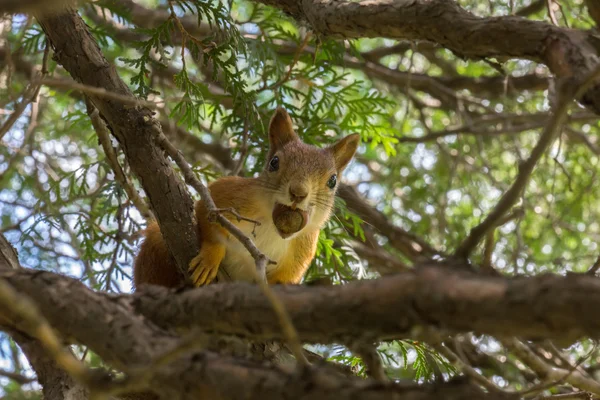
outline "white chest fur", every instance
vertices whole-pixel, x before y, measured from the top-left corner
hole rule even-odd
[[[257,248],[270,259],[279,264],[289,249],[291,240],[284,240],[278,233],[274,225],[270,216],[257,219],[262,224],[256,227],[251,223],[243,221],[236,225],[240,228],[245,235],[252,239]],[[245,247],[235,237],[231,236],[226,242],[226,252],[225,257],[220,266],[232,279],[251,282],[254,278],[254,271],[256,268],[254,260]],[[277,268],[277,265],[271,264],[267,266],[267,271]]]

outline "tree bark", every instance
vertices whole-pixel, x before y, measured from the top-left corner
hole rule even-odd
[[[513,58],[526,59],[546,64],[557,77],[568,79],[575,76],[587,75],[597,68],[598,45],[593,33],[553,26],[544,22],[530,20],[517,16],[491,17],[484,18],[476,16],[462,8],[454,0],[400,0],[374,1],[366,0],[355,2],[335,0],[255,0],[262,3],[280,8],[299,21],[306,21],[318,34],[342,38],[382,37],[409,40],[422,40],[434,42],[463,57],[478,59],[494,57],[502,61]],[[600,85],[595,84],[583,96],[581,101],[596,113],[600,113]]]
[[[210,351],[186,351],[185,355],[168,365],[158,368],[152,366],[154,360],[179,344],[178,337],[171,332],[175,325],[169,327],[170,332],[155,325],[149,316],[137,316],[133,307],[140,302],[141,297],[165,297],[164,301],[179,304],[177,293],[158,289],[145,294],[117,296],[94,292],[77,280],[49,272],[26,270],[7,270],[8,260],[0,255],[0,277],[21,293],[27,295],[61,336],[87,346],[109,364],[122,371],[150,367],[152,372],[146,388],[165,398],[188,399],[206,398],[218,399],[338,399],[342,398],[423,400],[446,399],[503,399],[512,397],[497,393],[489,394],[463,379],[424,385],[383,383],[345,376],[325,365],[315,365],[302,372],[217,354]],[[214,330],[220,332],[232,322],[221,319]],[[243,293],[245,288],[239,287],[232,293]],[[211,291],[192,289],[186,293]],[[245,323],[243,317],[232,323]],[[210,325],[204,325],[204,329],[214,331]],[[219,289],[233,289],[220,284]],[[289,298],[282,297],[290,307]],[[221,300],[230,301],[221,294]],[[229,306],[236,307],[235,301]],[[303,301],[302,295],[297,300]]]
[[[134,107],[126,106],[118,101],[95,95],[88,95],[122,146],[133,171],[140,181],[148,197],[166,243],[182,272],[187,270],[188,263],[199,252],[193,215],[193,203],[185,185],[174,171],[164,153],[154,142],[157,132],[161,132],[160,123],[153,118],[151,110],[143,107]],[[133,97],[131,91],[118,75],[115,66],[110,64],[105,58],[81,17],[71,8],[67,8],[64,12],[57,15],[37,18],[55,52],[54,59],[64,67],[77,82],[96,87],[122,95]]]

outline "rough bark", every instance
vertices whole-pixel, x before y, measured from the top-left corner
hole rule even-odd
[[[210,351],[188,351],[186,355],[166,366],[155,370],[148,384],[148,388],[165,398],[188,399],[206,398],[215,399],[337,399],[341,398],[380,399],[498,399],[507,397],[496,394],[487,394],[465,380],[429,385],[415,385],[385,384],[342,375],[328,367],[316,365],[300,373],[271,365],[217,354]],[[27,294],[57,331],[62,335],[87,346],[114,367],[126,371],[131,368],[148,366],[157,357],[178,344],[177,336],[156,326],[149,318],[135,315],[132,306],[131,295],[117,296],[94,292],[78,281],[57,274],[23,269],[14,271],[0,272],[0,277],[22,293]],[[140,296],[155,296],[161,293],[155,292]],[[0,265],[6,265],[6,259],[0,258]],[[164,296],[171,297],[173,293],[163,292]]]
[[[43,347],[38,341],[15,329],[0,326],[0,330],[6,330],[21,349],[27,358],[36,374],[38,382],[42,385],[42,392],[45,400],[69,400],[75,398],[79,400],[85,400],[88,396],[86,389],[80,385],[62,369],[58,367],[55,361],[50,358]],[[12,271],[21,270],[18,260],[17,252],[1,233],[0,236],[0,272],[12,270]]]
[[[341,286],[327,287],[277,287],[276,293],[286,307],[302,340],[323,343],[337,342],[356,335],[370,335],[376,340],[407,337],[415,328],[428,327],[455,332],[473,331],[498,336],[517,336],[530,339],[555,339],[568,344],[584,336],[600,338],[600,321],[590,317],[600,306],[600,278],[577,275],[565,276],[547,275],[509,279],[497,277],[483,277],[436,267],[421,267],[413,272],[401,273],[376,280],[356,282]],[[235,334],[256,338],[281,338],[278,322],[257,289],[250,285],[233,284],[211,287],[201,290],[161,295],[164,291],[154,288],[135,297],[134,307],[159,325],[183,327],[210,327],[218,332]]]
[[[171,253],[182,271],[186,271],[190,260],[198,253],[198,246],[195,233],[193,214],[193,203],[184,184],[175,173],[164,153],[154,142],[156,131],[160,129],[160,124],[154,119],[150,110],[145,108],[124,106],[121,102],[93,95],[89,95],[91,100],[107,122],[116,138],[121,144],[134,174],[139,178],[148,197],[166,243]],[[67,8],[64,13],[54,16],[38,18],[55,53],[54,57],[70,74],[76,81],[122,95],[134,97],[129,88],[118,75],[115,67],[106,60],[87,27],[75,10]]]
[[[600,322],[590,317],[600,306],[600,279],[583,275],[522,277],[518,278],[484,277],[444,268],[423,266],[414,271],[334,287],[275,286],[274,290],[288,311],[301,338],[306,342],[335,343],[357,335],[379,340],[407,337],[415,328],[428,327],[453,332],[475,332],[501,336],[518,336],[530,339],[554,339],[569,343],[581,337],[600,338]],[[130,348],[144,349],[153,339],[151,333],[144,337],[144,325],[150,322],[166,329],[176,328],[184,331],[197,328],[220,334],[231,334],[258,340],[282,338],[279,322],[270,305],[255,285],[240,283],[213,285],[197,290],[170,291],[160,287],[147,287],[133,295],[114,296],[94,292],[76,280],[52,273],[22,269],[0,273],[0,277],[36,302],[41,311],[64,335],[98,343],[98,352],[112,354],[111,359],[121,364],[149,362],[146,352],[140,351],[139,358],[126,350]],[[106,322],[108,331],[124,333],[120,346],[107,340],[102,331],[95,330],[99,321],[106,321],[106,315],[111,315],[111,321]],[[131,318],[132,310],[145,317]]]
[[[45,400],[70,400],[72,399],[83,400],[87,399],[89,394],[87,390],[76,382],[76,381],[57,365],[56,362],[48,357],[42,345],[37,341],[21,333],[14,331],[8,332],[22,350],[33,369],[36,373],[38,382],[42,385],[42,392]]]
[[[425,40],[436,43],[463,57],[479,59],[493,57],[503,60],[514,58],[526,59],[546,64],[555,75],[561,78],[568,78],[578,75],[587,75],[596,69],[598,48],[593,33],[557,27],[543,22],[530,20],[517,16],[493,17],[482,18],[474,15],[462,8],[454,0],[403,0],[373,1],[367,0],[355,2],[335,0],[257,0],[259,2],[280,8],[298,20],[305,21],[319,34],[337,37],[353,38],[366,37],[383,37],[408,40]],[[594,111],[600,114],[600,85],[594,85],[580,100]]]

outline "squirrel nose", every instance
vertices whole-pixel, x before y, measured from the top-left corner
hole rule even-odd
[[[308,194],[308,190],[303,186],[296,184],[291,184],[289,188],[289,192],[291,201],[296,203],[300,202],[306,198]]]

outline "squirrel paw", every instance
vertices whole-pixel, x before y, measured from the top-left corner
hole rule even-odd
[[[218,271],[219,263],[210,262],[211,260],[200,252],[197,256],[193,258],[189,265],[188,270],[190,274],[192,282],[196,287],[206,285],[213,281],[216,276]]]

